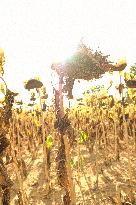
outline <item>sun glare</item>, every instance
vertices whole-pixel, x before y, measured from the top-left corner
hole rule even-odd
[[[43,82],[46,86],[48,91],[52,95],[51,79],[54,82],[58,82],[56,77],[52,79],[50,78],[51,72],[50,70],[51,64],[57,61],[62,63],[74,53],[82,37],[85,42],[91,49],[95,50],[99,47],[102,52],[106,54],[110,54],[110,58],[114,63],[124,54],[127,58],[128,67],[135,59],[135,36],[136,31],[134,25],[136,19],[132,14],[136,15],[134,10],[135,6],[130,6],[127,0],[121,7],[120,5],[120,1],[106,1],[106,4],[100,1],[95,0],[95,5],[93,0],[87,1],[79,0],[59,1],[45,1],[41,0],[40,4],[35,1],[30,1],[31,3],[26,2],[23,0],[18,4],[9,3],[7,8],[6,3],[3,3],[3,8],[1,12],[1,33],[0,31],[1,47],[4,49],[6,60],[4,67],[5,69],[4,77],[10,89],[17,90],[20,94],[25,99],[28,94],[24,90],[23,81],[38,75],[42,78]],[[115,73],[113,77],[114,81],[118,80]],[[6,8],[7,14],[3,13]],[[117,14],[115,18],[114,12]],[[131,39],[127,37],[131,35]],[[126,30],[126,24],[127,26],[127,33]]]

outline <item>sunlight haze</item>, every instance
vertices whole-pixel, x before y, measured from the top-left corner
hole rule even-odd
[[[102,0],[41,0],[5,0],[0,2],[0,20],[1,24],[0,33],[0,45],[5,51],[6,62],[4,67],[5,69],[5,78],[9,87],[14,90],[20,92],[23,97],[26,98],[27,94],[23,87],[23,81],[35,76],[40,76],[47,87],[47,91],[50,92],[52,88],[50,82],[50,66],[55,61],[65,61],[65,59],[74,53],[78,44],[82,38],[85,43],[93,49],[95,50],[99,48],[103,53],[110,54],[110,58],[114,63],[119,58],[125,57],[128,63],[128,67],[136,62],[136,11],[135,13],[136,4],[136,0]],[[79,93],[79,88],[75,92],[75,93]]]

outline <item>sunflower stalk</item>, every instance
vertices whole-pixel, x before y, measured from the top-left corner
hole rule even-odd
[[[39,94],[40,104],[41,112],[41,116],[42,130],[43,145],[43,156],[44,154],[43,159],[44,173],[46,184],[46,190],[48,194],[50,188],[49,181],[49,174],[48,169],[47,154],[47,150],[45,138],[45,134],[44,119],[44,112],[42,110],[42,104],[40,92],[38,89]]]
[[[66,166],[68,175],[69,187],[69,191],[71,202],[70,204],[73,205],[77,204],[76,203],[76,202],[75,187],[73,181],[72,172],[71,167],[69,163],[70,161],[70,156],[69,158],[70,154],[70,147],[68,139],[66,135],[64,135],[65,152],[66,154]]]
[[[129,181],[129,185],[132,186],[132,170],[131,163],[130,154],[129,141],[129,137],[128,133],[127,124],[124,113],[125,113],[124,110],[124,106],[123,109],[123,118],[124,126],[125,130],[124,128],[125,132],[125,138],[127,149],[127,153],[128,163],[128,167]],[[132,188],[130,194],[132,195],[130,196],[131,200],[132,201],[134,197],[133,198]]]
[[[10,136],[14,135],[13,136],[13,141],[11,141],[11,155],[13,159],[13,164],[17,178],[17,179],[19,183],[19,189],[21,190],[19,190],[21,193],[23,204],[23,205],[27,205],[29,204],[28,201],[27,196],[24,190],[23,180],[22,177],[21,172],[22,168],[22,164],[20,162],[20,167],[18,167],[18,163],[17,158],[18,156],[20,161],[21,160],[20,157],[21,157],[20,152],[20,147],[18,150],[19,152],[17,156],[15,152],[15,147],[16,147],[14,139],[15,135],[15,116],[13,116],[13,120],[12,127],[10,131]],[[19,139],[19,136],[18,137]]]
[[[96,139],[95,144],[96,152],[95,150],[96,154],[96,162],[95,160],[96,168],[96,186],[98,190],[99,182],[99,172],[98,168],[99,170],[98,161],[98,129],[96,126]]]

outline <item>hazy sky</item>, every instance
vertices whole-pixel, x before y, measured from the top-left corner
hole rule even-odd
[[[50,78],[49,71],[51,63],[56,60],[63,60],[68,56],[72,54],[80,40],[83,36],[84,41],[94,50],[98,48],[106,54],[110,54],[113,61],[115,61],[121,57],[126,57],[129,66],[130,65],[136,62],[136,0],[4,0],[0,0],[0,45],[5,51],[6,60],[5,69],[5,76],[11,89],[20,90],[24,94],[22,81],[36,75],[42,75],[42,80],[49,85]]]

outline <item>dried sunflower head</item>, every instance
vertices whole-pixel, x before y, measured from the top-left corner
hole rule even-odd
[[[35,79],[32,79],[28,80],[25,84],[25,89],[30,90],[36,88],[37,89],[42,87],[43,85],[43,83],[39,80]]]

